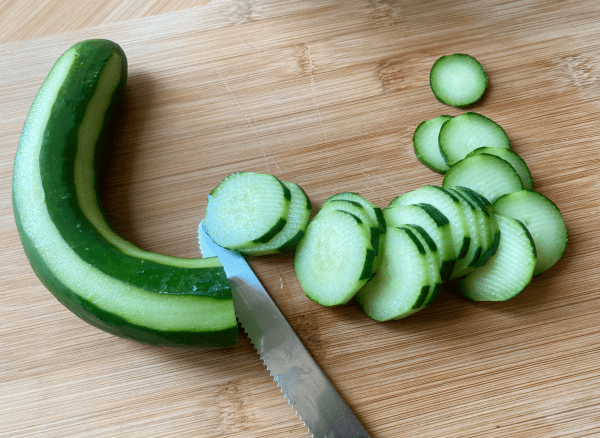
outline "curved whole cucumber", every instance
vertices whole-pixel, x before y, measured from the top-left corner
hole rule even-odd
[[[109,225],[100,207],[97,185],[97,159],[110,117],[122,95],[126,83],[127,63],[125,55],[119,45],[107,40],[86,40],[74,45],[59,58],[36,95],[25,123],[15,159],[13,181],[13,205],[16,222],[24,249],[35,273],[60,302],[85,321],[112,334],[149,344],[214,347],[236,344],[237,327],[229,283],[217,258],[187,259],[161,255],[142,250],[117,235]]]

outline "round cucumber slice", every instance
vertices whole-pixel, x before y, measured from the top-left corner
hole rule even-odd
[[[441,153],[438,139],[440,130],[443,124],[453,117],[446,114],[432,119],[424,121],[417,127],[413,136],[413,142],[415,154],[420,162],[432,170],[439,173],[444,174],[449,168],[444,158]]]
[[[450,223],[447,217],[431,204],[412,204],[400,206],[402,205],[391,206],[384,210],[384,217],[389,227],[395,226],[397,227],[408,224],[417,224],[427,231],[435,243],[439,252],[440,266],[439,268],[442,280],[448,280],[454,268],[456,257],[452,237]]]
[[[231,249],[243,249],[267,242],[277,235],[284,227],[287,221],[291,199],[291,193],[288,187],[273,175],[248,172],[238,172],[227,177],[218,184],[208,197],[205,220],[208,234],[218,245]]]
[[[568,237],[567,229],[560,210],[550,199],[538,192],[527,190],[508,194],[501,197],[493,204],[494,211],[519,220],[525,225],[533,237],[538,255],[537,261],[533,275],[538,276],[555,264],[562,256],[566,248]]]
[[[306,234],[297,247],[294,262],[294,268],[301,286],[308,298],[324,306],[332,306],[346,304],[355,294],[372,276],[375,255],[371,242],[371,236],[368,228],[356,215],[340,210],[333,210],[312,220],[307,227]]]
[[[469,55],[465,54],[454,54],[440,57],[433,65],[430,74],[430,84],[432,92],[439,101],[445,104],[456,107],[464,107],[472,104],[481,99],[488,85],[488,78],[482,66],[476,59]]]
[[[514,151],[510,149],[486,147],[481,147],[469,153],[467,156],[485,153],[498,156],[511,164],[521,179],[524,189],[528,190],[532,190],[533,186],[533,181],[531,173],[525,161]]]
[[[522,190],[523,185],[519,176],[513,167],[506,161],[496,156],[488,154],[480,154],[467,157],[461,160],[453,166],[449,170],[444,177],[442,188],[466,187],[484,196],[488,201],[492,203],[502,195]]]
[[[458,288],[464,296],[473,301],[503,301],[512,298],[520,293],[531,281],[536,263],[536,248],[531,235],[527,229],[520,221],[497,213],[496,218],[499,225],[501,236],[497,251],[483,266],[478,268],[466,278],[458,281]]]
[[[385,321],[404,318],[420,310],[428,298],[430,287],[429,266],[426,251],[418,238],[411,230],[404,228],[390,227],[386,233],[382,263],[379,269],[370,281],[365,284],[355,296],[356,301],[366,315],[377,321]]]
[[[509,149],[510,145],[508,137],[502,127],[490,119],[480,114],[472,112],[468,112],[453,118],[442,125],[438,138],[441,152],[450,167],[465,157],[472,151],[481,147],[492,147]]]
[[[306,229],[312,209],[312,205],[309,198],[304,191],[298,184],[292,182],[282,181],[291,192],[291,199],[288,217],[287,221],[283,229],[279,233],[266,243],[261,244],[257,244],[248,248],[240,250],[240,253],[250,256],[259,256],[286,252],[293,250],[305,234]]]

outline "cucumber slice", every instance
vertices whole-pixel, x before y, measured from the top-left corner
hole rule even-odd
[[[480,259],[483,250],[482,245],[482,236],[478,220],[478,208],[468,199],[459,192],[452,189],[448,189],[459,201],[461,205],[469,231],[471,239],[468,254],[462,259],[457,261],[450,279],[454,279],[466,276],[475,269]]]
[[[327,199],[324,203],[317,216],[323,215],[335,210],[342,210],[351,213],[360,218],[363,223],[369,228],[371,238],[371,242],[375,252],[375,256],[377,257],[379,253],[380,231],[378,224],[369,214],[366,208],[358,202],[339,199]]]
[[[478,268],[469,276],[457,282],[458,289],[467,298],[474,301],[502,301],[507,300],[519,294],[531,281],[536,263],[536,248],[532,237],[528,230],[520,221],[500,214],[495,214],[501,233],[501,237],[497,251],[484,266]]]
[[[480,154],[467,157],[461,160],[449,169],[444,178],[442,185],[444,189],[463,186],[469,188],[482,195],[492,203],[502,195],[522,190],[523,186],[520,177],[512,166],[506,161],[496,156],[488,154]]]
[[[486,199],[470,189],[463,187],[458,187],[454,190],[458,192],[470,200],[473,204],[477,206],[477,216],[482,242],[482,253],[476,266],[482,266],[496,251],[500,236],[499,228],[496,220],[491,208],[491,204]]]
[[[455,54],[440,57],[433,65],[430,74],[430,83],[431,89],[437,99],[441,102],[448,105],[456,107],[464,107],[472,104],[481,99],[488,85],[488,78],[482,66],[476,59],[469,55],[463,54]]]
[[[358,202],[360,204],[366,209],[369,214],[379,225],[381,233],[385,233],[386,229],[385,219],[383,218],[382,209],[371,202],[358,193],[348,192],[343,192],[334,195],[326,200],[346,200]]]
[[[312,205],[309,198],[301,187],[297,184],[292,182],[282,181],[290,191],[291,195],[291,199],[287,221],[283,229],[267,243],[261,244],[240,250],[243,255],[252,256],[259,256],[292,251],[303,237],[309,220],[312,209]]]
[[[388,226],[393,226],[397,227],[409,224],[415,224],[420,226],[427,231],[435,243],[439,252],[440,266],[439,268],[442,280],[448,280],[453,270],[456,260],[452,237],[450,223],[446,216],[436,208],[430,204],[413,204],[415,205],[391,206],[383,211],[384,217]]]
[[[480,114],[472,112],[468,112],[453,118],[442,125],[438,138],[441,152],[447,164],[451,166],[464,158],[472,151],[481,147],[492,147],[509,149],[510,146],[508,137],[505,132],[497,123],[486,117]]]
[[[469,155],[474,155],[484,153],[495,155],[505,160],[511,164],[521,179],[524,189],[528,190],[532,190],[533,186],[533,182],[531,173],[525,161],[514,151],[510,149],[485,147],[481,147],[469,153]]]
[[[405,228],[390,227],[387,231],[385,239],[382,263],[379,269],[372,279],[355,295],[356,302],[369,317],[377,321],[383,321],[404,318],[420,310],[422,304],[427,298],[429,291],[429,267],[425,248],[413,232]]]
[[[413,136],[413,142],[415,154],[420,162],[432,170],[443,175],[449,168],[444,158],[441,153],[438,139],[440,130],[443,124],[453,116],[443,115],[432,119],[424,121],[418,125]]]
[[[456,260],[464,258],[468,254],[471,239],[469,231],[460,202],[455,196],[439,186],[427,185],[406,193],[395,198],[390,204],[390,206],[397,206],[417,204],[431,204],[443,214],[447,218],[450,223],[454,253]]]
[[[374,250],[371,244],[371,235],[365,224],[355,215],[339,210],[333,210],[326,214],[315,218],[308,225],[306,234],[297,247],[294,262],[294,268],[301,286],[308,298],[324,306],[332,306],[346,304],[355,294],[373,275]]]
[[[247,172],[238,172],[227,177],[218,184],[208,197],[205,220],[208,234],[218,245],[231,249],[245,249],[261,243],[266,243],[279,233],[284,227],[287,221],[292,192],[282,182],[272,175]]]
[[[439,296],[441,292],[442,282],[440,270],[441,260],[440,262],[439,248],[426,230],[421,226],[414,224],[407,224],[400,227],[406,229],[411,230],[416,237],[418,238],[425,250],[428,262],[429,276],[429,288],[427,296],[423,298],[423,303],[416,303],[414,304],[420,308],[425,308],[435,301]]]
[[[501,197],[493,205],[494,211],[519,220],[525,225],[533,237],[536,246],[538,257],[533,275],[538,276],[555,264],[562,256],[566,248],[568,237],[567,229],[560,210],[550,199],[538,192],[528,190],[524,190],[519,192],[511,193]]]

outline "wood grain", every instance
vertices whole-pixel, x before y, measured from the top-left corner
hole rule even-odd
[[[411,136],[419,122],[443,114],[463,113],[435,101],[428,85],[429,68],[438,56],[457,52],[473,54],[487,70],[491,85],[483,101],[470,108],[498,122],[507,131],[513,149],[525,159],[534,175],[534,187],[560,206],[570,234],[564,258],[517,297],[507,303],[468,303],[446,290],[432,307],[401,321],[382,324],[367,319],[354,304],[330,310],[306,300],[293,273],[291,254],[251,260],[254,270],[313,355],[373,437],[579,437],[600,435],[599,315],[600,216],[600,104],[600,4],[594,1],[490,1],[473,6],[472,2],[438,0],[433,2],[366,0],[285,1],[247,0],[218,2],[150,17],[159,2],[131,6],[132,17],[111,2],[97,2],[97,10],[73,9],[73,17],[44,28],[43,15],[32,16],[15,40],[3,33],[0,55],[0,229],[2,244],[0,278],[0,437],[255,437],[308,436],[242,333],[238,346],[222,350],[186,351],[151,348],[111,336],[83,323],[61,306],[37,280],[22,251],[12,214],[11,197],[12,161],[30,102],[57,57],[77,40],[95,37],[111,38],[122,45],[130,61],[129,81],[117,131],[106,151],[102,197],[106,213],[118,232],[144,249],[180,256],[198,257],[195,230],[204,212],[206,195],[227,174],[241,170],[270,173],[303,186],[317,209],[328,196],[341,191],[357,191],[384,208],[397,195],[425,184],[441,184],[441,177],[418,163],[412,150]],[[15,1],[0,7],[0,21],[10,23],[20,9]],[[69,2],[38,2],[39,7],[64,9]]]

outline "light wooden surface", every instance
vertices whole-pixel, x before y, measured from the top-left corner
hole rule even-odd
[[[104,37],[120,43],[129,57],[130,72],[122,119],[114,140],[109,146],[103,202],[109,218],[121,234],[143,248],[172,255],[198,257],[195,229],[204,212],[206,195],[225,175],[242,170],[270,173],[303,186],[317,209],[328,196],[340,191],[357,191],[384,208],[398,194],[426,184],[441,184],[441,178],[416,161],[410,140],[418,122],[443,114],[463,113],[436,101],[428,86],[428,69],[438,56],[461,51],[479,58],[489,74],[490,88],[483,101],[470,108],[500,123],[534,175],[534,188],[554,200],[562,210],[571,237],[564,258],[518,297],[505,303],[475,305],[445,292],[432,307],[404,320],[382,324],[367,319],[354,304],[334,309],[321,308],[304,297],[293,272],[290,254],[251,261],[253,267],[286,317],[372,437],[569,437],[600,436],[600,222],[600,4],[595,1],[404,1],[362,0],[95,2],[94,8],[69,0],[40,0],[29,2],[7,1],[0,6],[0,223],[0,437],[303,437],[308,435],[262,365],[243,333],[236,348],[186,351],[147,347],[109,335],[85,324],[60,305],[35,277],[20,246],[11,205],[12,160],[31,100],[57,57],[72,44],[85,38]]]

